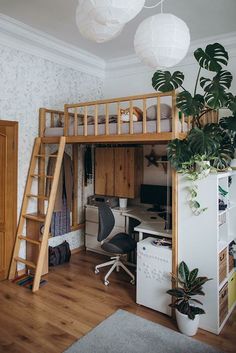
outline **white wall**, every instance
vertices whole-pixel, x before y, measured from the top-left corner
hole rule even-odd
[[[121,58],[120,65],[121,65],[119,70],[115,70],[113,64],[112,66],[108,64],[108,69],[105,82],[104,91],[104,97],[109,98],[122,96],[135,95],[155,92],[152,86],[152,77],[155,71],[155,70],[139,63],[136,59],[132,65],[125,66],[125,58]],[[198,70],[198,65],[193,56],[193,50],[182,63],[175,67],[168,70],[172,72],[177,70],[181,71],[185,74],[184,86],[187,90],[194,91],[194,87]],[[231,88],[232,92],[236,93],[236,47],[234,44],[234,48],[230,48],[228,51],[229,55],[229,64],[225,69],[231,72],[234,78]],[[207,76],[207,71],[203,70],[202,69],[201,76]],[[205,48],[205,44],[201,47]],[[123,66],[125,70],[121,70]]]
[[[0,52],[0,119],[9,120],[14,120],[19,122],[19,137],[18,190],[18,214],[20,209],[23,195],[28,167],[34,139],[38,134],[38,111],[40,107],[54,108],[63,110],[63,104],[97,99],[101,98],[103,93],[103,80],[94,76],[89,75],[39,57],[14,49],[1,45]],[[82,240],[80,232],[75,232],[70,238],[71,247],[74,248],[80,246]],[[82,169],[80,169],[80,179],[82,175]],[[82,161],[82,154],[80,154],[80,161]],[[79,195],[82,194],[80,188]]]
[[[169,163],[166,162],[164,165],[166,166],[167,170],[165,170],[162,163],[160,162],[157,163],[157,166],[153,164],[149,163],[148,159],[146,158],[152,151],[153,150],[157,157],[166,156],[167,152],[166,149],[166,145],[145,145],[143,151],[143,183],[145,184],[162,185],[171,185],[171,173]]]

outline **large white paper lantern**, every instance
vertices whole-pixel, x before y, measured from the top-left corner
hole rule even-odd
[[[142,9],[145,3],[145,0],[79,0],[79,3],[83,3],[86,2],[89,9],[89,15],[96,21],[100,23],[105,25],[110,24],[115,24],[124,25],[135,17]]]
[[[87,0],[85,2],[81,1],[78,6],[76,12],[76,23],[79,30],[82,35],[86,38],[90,40],[94,41],[98,43],[102,43],[110,40],[114,38],[120,34],[123,28],[123,25],[114,24],[110,24],[109,26],[99,23],[93,19],[90,15],[88,11],[88,6]]]
[[[190,43],[190,34],[189,29],[185,22],[179,18],[171,14],[160,13],[144,20],[139,26],[136,32],[134,40],[134,45],[135,51],[142,61],[153,68],[164,67],[172,67],[179,63],[186,55],[188,51]]]

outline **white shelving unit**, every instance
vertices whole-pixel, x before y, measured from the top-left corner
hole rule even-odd
[[[200,203],[201,207],[207,207],[206,211],[197,216],[192,213],[188,203],[188,193],[187,188],[191,185],[191,181],[187,180],[185,176],[179,176],[178,197],[178,260],[186,262],[190,269],[199,268],[199,274],[213,279],[205,284],[204,289],[206,295],[198,298],[203,302],[203,307],[207,314],[200,316],[200,327],[214,333],[219,334],[224,325],[236,304],[236,276],[229,253],[229,248],[230,244],[236,237],[236,172],[229,172],[227,173],[211,174],[205,178],[197,181],[198,189],[198,195],[197,199]],[[224,210],[219,210],[219,198],[221,198],[228,207]],[[219,193],[219,186],[227,193],[224,197]]]

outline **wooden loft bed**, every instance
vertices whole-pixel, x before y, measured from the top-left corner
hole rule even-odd
[[[39,121],[39,135],[44,143],[54,143],[58,141],[60,136],[66,136],[66,143],[78,143],[82,144],[97,143],[153,143],[163,141],[169,141],[177,137],[183,139],[191,128],[191,117],[186,117],[183,115],[179,119],[179,113],[176,107],[176,92],[172,91],[165,93],[153,93],[149,94],[94,101],[75,104],[65,104],[64,111],[53,110],[44,108],[40,108]],[[210,112],[202,117],[204,123],[215,122],[218,118],[214,112]],[[134,121],[132,112],[136,106],[141,110],[142,114],[140,121]],[[121,108],[129,112],[130,120],[126,122],[122,121]],[[155,114],[152,111],[152,116],[148,113],[151,107],[156,107]],[[167,103],[170,111],[166,112]]]
[[[9,276],[9,280],[15,277],[18,262],[25,264],[28,268],[32,268],[35,272],[33,287],[33,292],[38,291],[43,268],[44,260],[47,253],[47,243],[54,206],[63,155],[66,144],[72,144],[72,158],[74,170],[74,195],[72,209],[72,229],[78,229],[83,226],[78,224],[78,144],[153,144],[167,142],[175,138],[184,138],[191,127],[191,117],[187,118],[183,116],[179,120],[179,113],[176,107],[176,91],[165,93],[156,93],[74,104],[66,104],[63,111],[41,108],[39,116],[39,136],[35,140],[23,200],[12,261]],[[176,273],[178,256],[177,231],[177,175],[173,169],[172,176],[172,236],[173,272]],[[50,156],[56,158],[55,170],[53,177],[52,188],[49,197],[44,197],[46,179],[50,176],[46,176],[46,165],[47,153],[46,144],[58,144],[58,154]],[[31,260],[19,258],[20,243],[23,239],[32,247],[38,247],[35,253],[36,263]],[[35,222],[37,238],[22,234],[25,222],[27,226],[27,220]],[[29,198],[37,198],[37,212],[32,214],[27,213]],[[31,193],[34,178],[38,179],[38,194]],[[213,114],[204,117],[205,122],[214,122],[217,117]],[[36,225],[44,224],[43,236],[39,237]],[[45,208],[45,201],[49,203]]]
[[[45,143],[52,143],[58,140],[58,136],[65,136],[67,143],[152,143],[158,141],[168,141],[176,137],[184,137],[186,132],[190,129],[190,125],[191,119],[186,120],[183,116],[179,122],[178,114],[175,103],[177,94],[173,91],[166,93],[155,93],[111,99],[94,101],[75,104],[66,104],[64,112],[46,109],[40,109],[39,130],[39,135]],[[142,112],[142,116],[140,121],[134,121],[132,112],[136,105]],[[156,107],[156,116],[150,121],[148,114],[148,109],[151,105]],[[121,109],[126,109],[130,115],[130,121],[126,122],[122,121]],[[170,114],[167,116],[161,112],[163,102],[166,102],[170,107]],[[113,121],[109,122],[112,116]],[[100,112],[104,113],[101,116]],[[60,127],[57,126],[60,122]]]

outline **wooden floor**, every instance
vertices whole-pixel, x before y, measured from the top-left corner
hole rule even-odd
[[[141,306],[135,305],[135,287],[130,284],[127,276],[121,272],[112,274],[109,288],[105,286],[102,281],[104,271],[98,275],[94,275],[94,265],[104,261],[103,256],[82,252],[72,256],[71,263],[54,268],[47,277],[48,283],[35,294],[28,290],[6,281],[0,283],[0,352],[23,353],[58,353],[62,352],[75,341],[85,334],[118,309],[121,308],[168,327],[176,330],[175,322],[166,316]],[[216,336],[200,329],[195,338],[214,346],[226,353],[236,353],[236,313],[235,310],[220,336]]]

